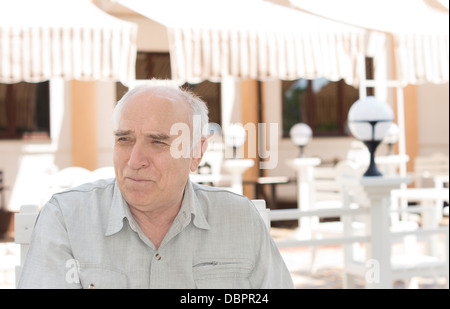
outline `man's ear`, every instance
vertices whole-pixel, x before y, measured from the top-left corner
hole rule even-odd
[[[206,137],[202,137],[200,143],[198,143],[194,149],[193,154],[193,159],[192,157],[190,168],[191,172],[195,172],[197,169],[203,157],[203,156],[207,149],[208,145],[208,141]]]

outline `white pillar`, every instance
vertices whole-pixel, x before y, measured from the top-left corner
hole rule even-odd
[[[286,163],[287,165],[295,170],[297,174],[297,206],[299,210],[303,211],[307,211],[312,209],[315,203],[314,192],[314,187],[313,183],[314,177],[314,167],[319,165],[322,159],[313,157],[311,158],[299,158],[287,160]],[[302,217],[299,221],[300,230],[302,234],[305,233],[305,237],[310,236],[311,217]]]
[[[243,194],[243,173],[248,169],[254,165],[254,161],[251,159],[232,159],[224,161],[224,168],[231,174],[232,184],[232,191],[238,194]]]

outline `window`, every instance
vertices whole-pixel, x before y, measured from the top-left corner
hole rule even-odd
[[[198,84],[191,84],[187,83],[183,86],[187,87],[192,92],[199,96],[202,100],[206,102],[209,110],[209,122],[217,123],[217,124],[221,125],[221,98],[220,83],[214,83],[209,81],[205,81]]]
[[[23,82],[15,84],[0,84],[0,139],[43,138],[48,138],[50,134],[49,107],[49,81],[38,83],[29,83]]]
[[[170,58],[169,53],[158,53],[138,52],[137,56],[136,65],[136,79],[149,79],[153,78],[162,79],[171,79],[171,75]]]
[[[346,121],[349,108],[359,97],[358,90],[348,85],[342,80],[336,82],[332,82],[324,78],[319,78],[313,80],[301,79],[293,81],[282,81],[282,90],[283,96],[282,100],[283,112],[283,136],[288,137],[290,128],[296,123],[301,122],[307,123],[312,129],[315,136],[346,136]]]
[[[154,78],[159,79],[171,79],[170,57],[168,53],[158,53],[142,52],[138,52],[136,59],[136,65],[135,69],[136,73],[136,79],[150,79]],[[119,82],[116,85],[116,94],[117,102],[128,90],[128,88]]]
[[[159,79],[171,79],[170,54],[166,53],[138,52],[136,62],[136,79],[150,79],[154,78]],[[210,122],[214,122],[221,125],[221,84],[206,81],[196,84],[185,83],[182,87],[185,87],[203,99],[208,104]],[[128,89],[120,83],[117,83],[117,100],[119,100]]]
[[[315,136],[348,136],[346,123],[348,111],[353,103],[360,98],[358,89],[348,85],[342,80],[336,82],[332,82],[324,78],[319,78],[313,80],[301,79],[293,81],[282,81],[283,137],[289,137],[289,131],[292,126],[299,122],[307,123],[312,129]],[[366,79],[370,80],[374,79],[375,72],[373,58],[365,57],[366,73]],[[366,92],[368,96],[374,95],[374,88],[368,87]]]

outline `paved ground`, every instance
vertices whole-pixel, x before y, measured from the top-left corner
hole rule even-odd
[[[15,276],[15,267],[18,263],[20,254],[18,245],[11,242],[0,242],[0,289],[9,288],[14,288]]]
[[[313,272],[311,268],[311,248],[307,247],[282,248],[280,251],[290,272],[294,282],[295,287],[301,289],[339,289],[343,288],[343,254],[341,245],[336,245],[332,246],[323,246],[317,248],[315,267]],[[426,278],[417,278],[417,287],[421,289],[443,289],[447,288],[445,278],[437,278],[430,277]],[[271,229],[275,240],[286,237],[291,238],[295,231],[288,229]],[[404,281],[398,281],[394,283],[394,289],[403,289],[407,288]],[[364,288],[364,280],[362,278],[356,282],[356,288]],[[394,252],[399,252],[403,249],[402,244],[398,244],[393,247]],[[444,240],[442,236],[440,239],[440,249],[444,250]],[[420,242],[418,247],[424,250],[424,243]]]

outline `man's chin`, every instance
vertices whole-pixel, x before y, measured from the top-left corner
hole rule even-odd
[[[147,211],[152,210],[151,204],[152,206],[154,199],[155,198],[145,197],[147,198],[141,197],[129,196],[125,196],[125,199],[128,205],[138,210],[143,211]]]
[[[138,206],[139,205],[146,205],[152,202],[157,196],[155,188],[150,182],[145,185],[135,185],[131,186],[126,184],[121,190],[122,194],[127,202],[130,204]]]

